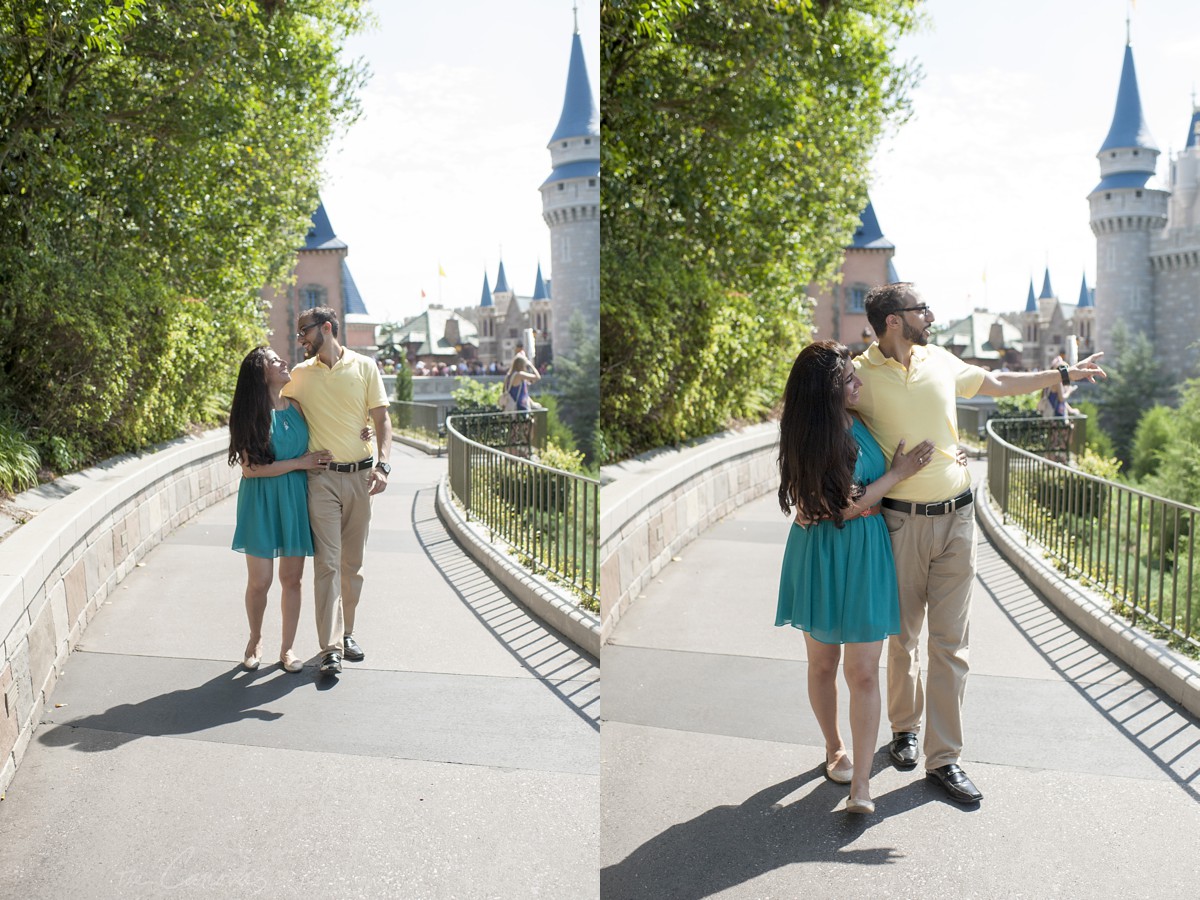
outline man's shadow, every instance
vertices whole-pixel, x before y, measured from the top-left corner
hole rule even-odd
[[[38,736],[38,740],[48,746],[73,746],[80,751],[110,750],[141,737],[191,734],[249,719],[272,722],[285,714],[260,708],[281,698],[303,684],[311,685],[311,680],[300,675],[285,673],[276,665],[253,671],[245,671],[240,665],[194,687],[178,689],[139,702],[118,705],[102,713],[56,722]],[[91,735],[91,731],[103,732],[108,736],[101,738]],[[47,719],[53,719],[57,710],[47,710]]]
[[[891,865],[904,857],[896,848],[846,849],[883,817],[896,815],[937,800],[940,795],[919,780],[876,798],[877,810],[873,815],[848,814],[842,809],[848,788],[825,780],[822,765],[757,792],[739,805],[717,806],[684,823],[674,825],[640,846],[622,861],[601,870],[601,896],[631,900],[638,898],[669,900],[700,900],[777,869],[797,863],[814,862],[865,865]],[[796,801],[782,806],[783,799],[814,781],[821,782]]]

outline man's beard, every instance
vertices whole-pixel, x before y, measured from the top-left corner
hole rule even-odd
[[[929,342],[924,332],[924,328],[920,329],[915,329],[911,327],[907,321],[903,321],[903,337],[909,342],[915,345],[924,346]]]

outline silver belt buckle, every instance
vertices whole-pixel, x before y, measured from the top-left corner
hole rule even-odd
[[[938,504],[927,505],[925,511],[926,517],[941,515],[951,512],[953,508],[953,500],[949,500]]]

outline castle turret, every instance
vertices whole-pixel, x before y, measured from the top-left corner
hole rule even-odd
[[[1039,308],[1031,277],[1027,297],[1022,319],[1023,318],[1024,343],[1031,345],[1037,343],[1039,339]]]
[[[1089,194],[1090,223],[1097,240],[1096,328],[1095,343],[1102,348],[1109,342],[1116,324],[1121,322],[1130,334],[1140,332],[1154,338],[1153,274],[1150,257],[1151,235],[1164,229],[1167,218],[1168,194],[1152,185],[1159,151],[1144,119],[1131,46],[1127,41],[1112,125],[1097,156],[1100,163],[1101,180]]]
[[[1170,179],[1171,199],[1169,213],[1169,227],[1173,229],[1190,229],[1200,224],[1200,108],[1193,99],[1193,112],[1184,148],[1170,164]]]
[[[599,216],[600,190],[600,141],[598,105],[593,95],[585,62],[577,23],[571,46],[565,95],[561,117],[548,144],[554,169],[541,186],[544,219],[550,229],[554,311],[552,325],[553,352],[556,357],[569,357],[573,350],[569,329],[572,318],[578,314],[592,333],[598,333],[600,304],[599,287],[600,233]]]
[[[1095,328],[1095,306],[1093,298],[1093,292],[1088,286],[1086,279],[1086,273],[1084,273],[1081,280],[1080,292],[1074,316],[1074,332],[1078,340],[1078,356],[1082,358],[1095,352],[1094,332]]]

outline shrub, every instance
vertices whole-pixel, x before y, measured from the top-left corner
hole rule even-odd
[[[1170,441],[1174,431],[1172,419],[1173,412],[1168,407],[1156,405],[1145,412],[1139,422],[1133,440],[1131,466],[1131,477],[1139,481],[1156,473],[1160,467],[1162,453]]]
[[[39,454],[36,449],[26,438],[24,434],[11,424],[0,422],[0,492],[13,493],[35,486],[38,482],[37,474],[40,466]]]

